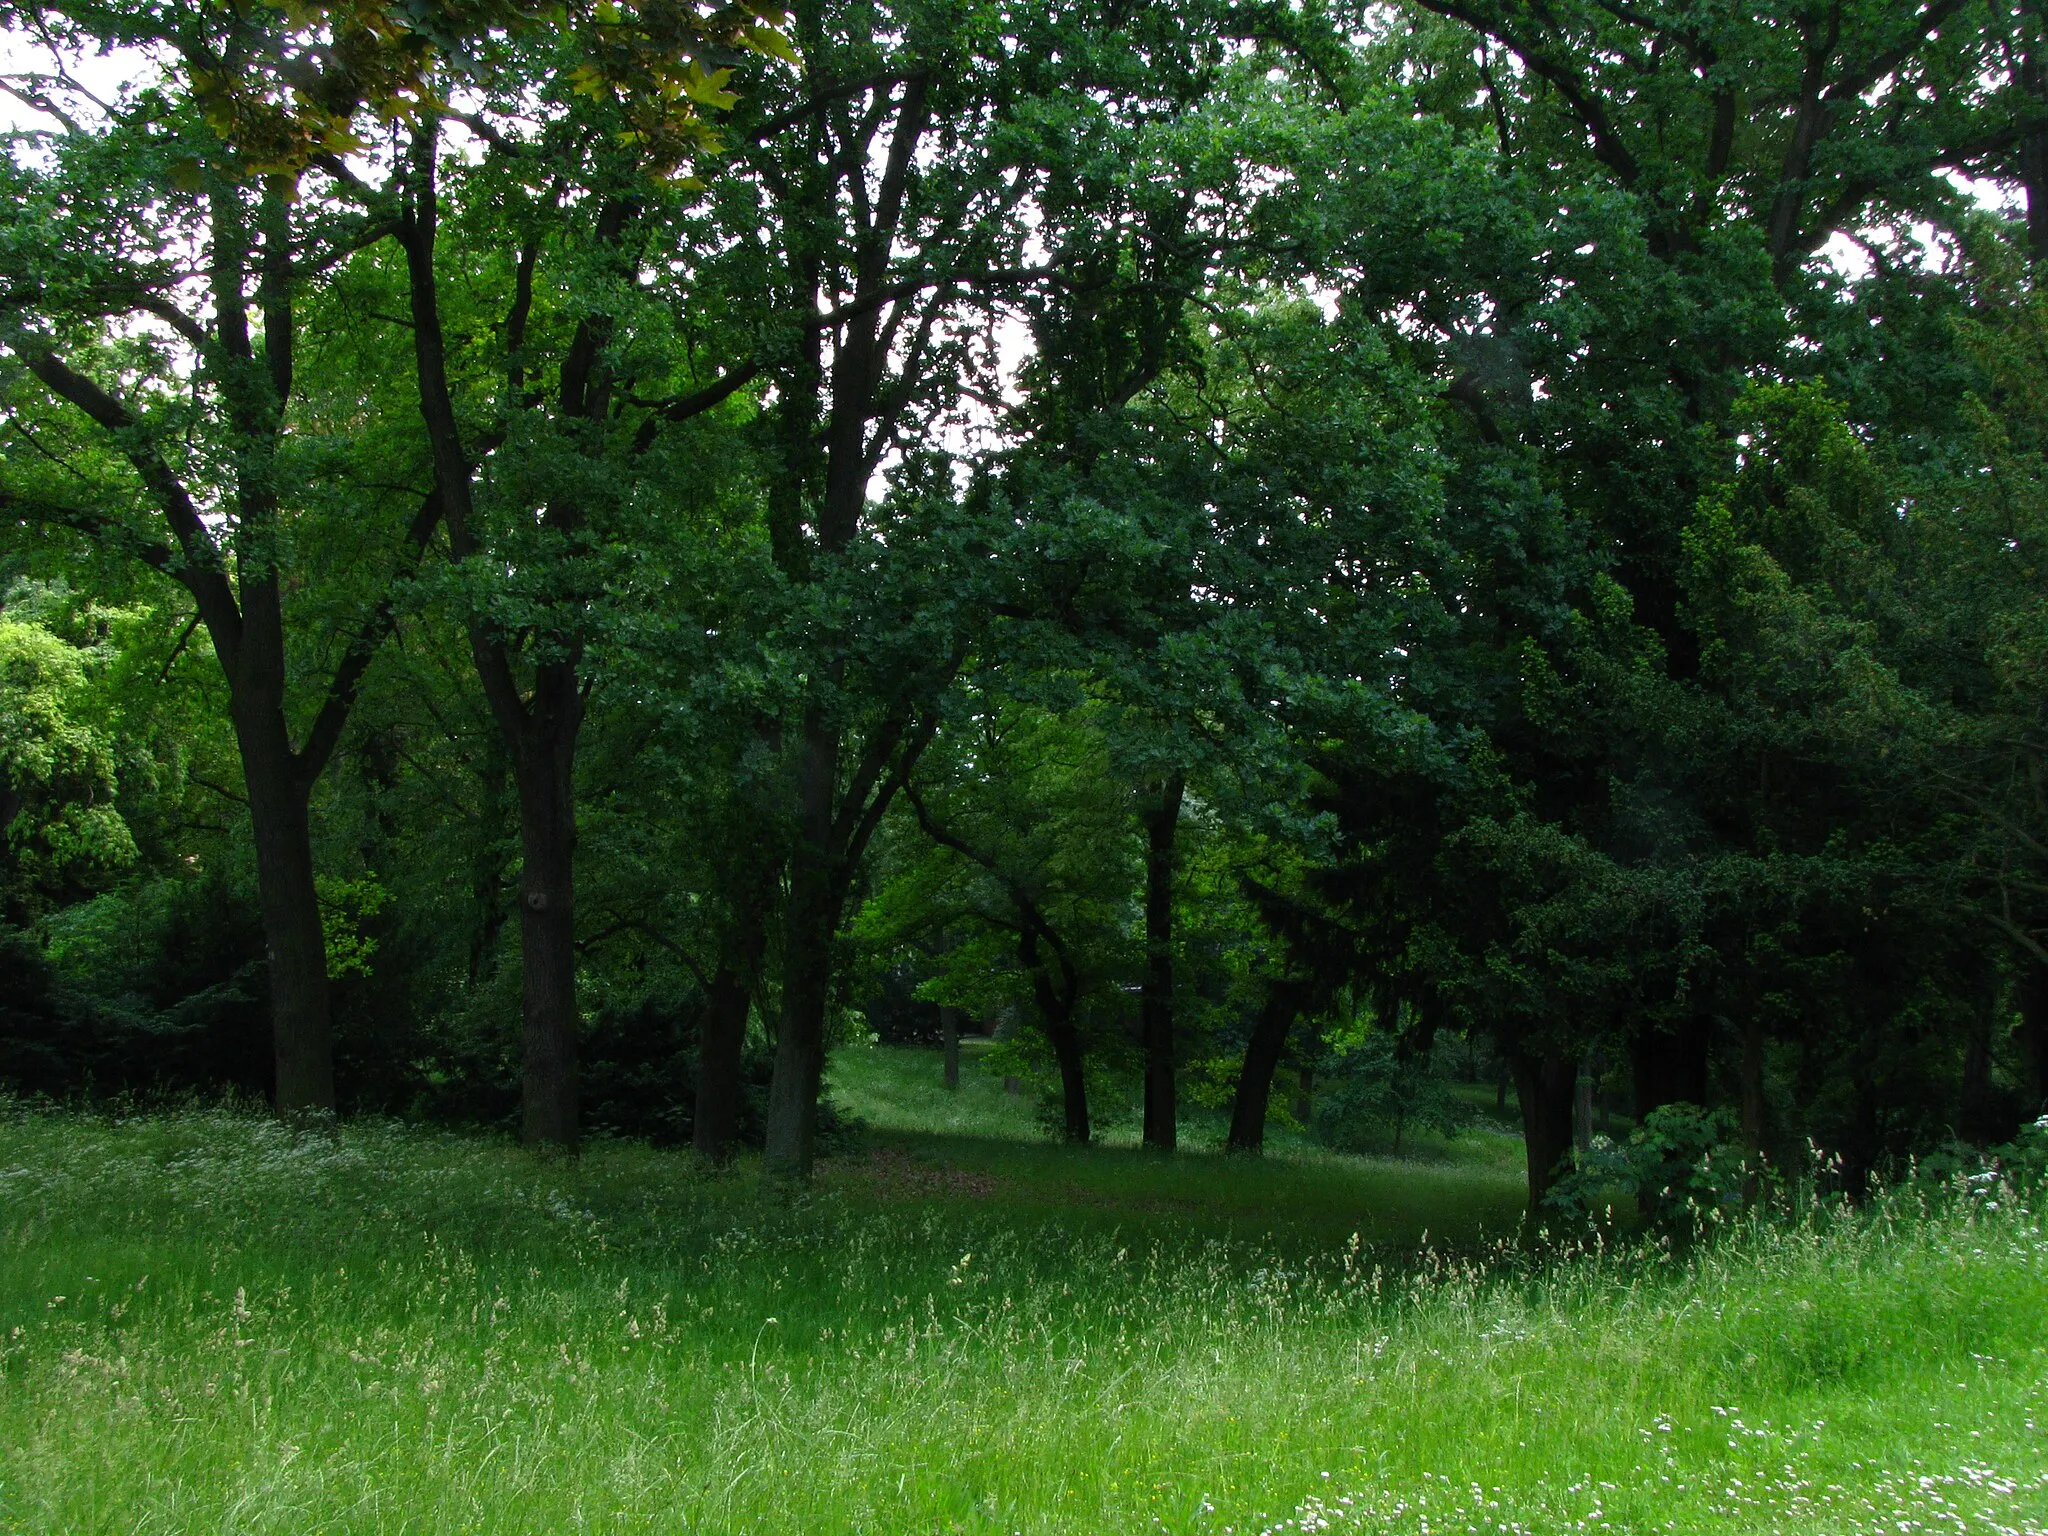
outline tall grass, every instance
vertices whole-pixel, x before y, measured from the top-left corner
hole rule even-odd
[[[2043,1389],[2048,1356],[2048,1239],[2032,1192],[1898,1194],[1870,1209],[1736,1231],[1699,1253],[1590,1251],[1537,1266],[1512,1249],[1391,1250],[1295,1228],[1262,1240],[1215,1237],[1194,1207],[1120,1225],[1069,1225],[990,1176],[886,1146],[797,1201],[765,1200],[748,1172],[713,1178],[679,1156],[602,1144],[575,1163],[534,1157],[493,1141],[368,1123],[305,1140],[257,1117],[198,1111],[124,1121],[17,1112],[0,1123],[0,1528],[28,1531],[668,1532],[1855,1531],[2048,1529]],[[1301,1172],[1284,1162],[1240,1174],[1284,1186]]]

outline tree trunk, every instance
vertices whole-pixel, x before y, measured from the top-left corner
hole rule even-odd
[[[1082,1042],[1072,1019],[1079,992],[1079,980],[1064,949],[1033,904],[1019,940],[1019,959],[1032,976],[1034,996],[1062,1080],[1063,1138],[1070,1143],[1087,1143],[1092,1133],[1087,1101]],[[1044,960],[1043,932],[1053,950],[1059,973],[1057,982]],[[1005,1078],[1005,1091],[1013,1091],[1014,1078]]]
[[[2036,127],[2026,133],[2022,141],[2023,180],[2027,203],[2028,253],[2035,262],[2048,261],[2048,132]]]
[[[314,880],[306,790],[294,781],[262,783],[263,773],[250,773],[245,759],[269,975],[275,1064],[274,1101],[278,1114],[290,1118],[332,1113],[336,1106],[331,1005],[325,961],[323,924]]]
[[[946,1090],[957,1090],[960,1085],[960,1009],[952,1006],[942,1006],[939,1010],[943,1052],[943,1080]]]
[[[794,854],[784,931],[782,1009],[769,1102],[764,1174],[772,1180],[808,1180],[813,1164],[817,1101],[823,1073],[832,948],[839,912],[840,884],[830,853],[807,816],[806,833]],[[825,823],[829,827],[830,800],[825,801]]]
[[[578,1017],[576,975],[574,860],[577,836],[572,772],[581,700],[573,666],[558,664],[538,667],[531,712],[513,761],[520,808],[522,867],[520,879],[523,1003],[522,1141],[574,1149],[578,1143]]]
[[[813,1163],[817,1103],[822,1081],[829,988],[830,950],[835,924],[815,893],[792,891],[790,919],[786,925],[782,1011],[769,1101],[764,1171],[771,1179],[808,1179]]]
[[[1517,1048],[1511,1053],[1524,1126],[1529,1196],[1529,1220],[1540,1220],[1542,1205],[1560,1165],[1566,1160],[1571,1146],[1576,1066],[1569,1058],[1530,1055]]]
[[[721,963],[706,989],[700,1023],[694,1097],[692,1145],[697,1152],[719,1167],[729,1163],[738,1128],[744,1045],[751,993],[743,973],[731,963]]]
[[[1766,1040],[1761,1021],[1752,1009],[1746,1014],[1742,1028],[1742,1052],[1740,1070],[1741,1108],[1741,1128],[1748,1167],[1743,1192],[1745,1207],[1753,1205],[1761,1191],[1767,1141],[1766,1110],[1764,1079]]]
[[[1840,1166],[1844,1192],[1853,1200],[1860,1202],[1869,1192],[1871,1177],[1883,1148],[1880,1104],[1872,1069],[1873,1050],[1868,1043],[1859,1043],[1850,1064],[1852,1095],[1850,1120],[1842,1142]]]
[[[1746,1150],[1753,1159],[1761,1160],[1766,1150],[1767,1132],[1764,1075],[1766,1051],[1766,1038],[1761,1020],[1751,1011],[1745,1019],[1742,1028],[1741,1087],[1741,1129]]]
[[[574,939],[574,860],[576,837],[573,771],[584,701],[578,673],[583,641],[572,640],[563,658],[534,664],[529,695],[515,677],[516,648],[474,611],[468,621],[470,646],[480,682],[511,759],[519,808],[522,867],[520,883],[523,1013],[522,1139],[574,1149],[578,1134],[576,962]],[[434,176],[439,121],[429,116],[413,137],[400,238],[406,254],[419,407],[434,461],[439,507],[454,559],[461,564],[484,553],[472,520],[475,465],[464,442],[448,380],[434,260],[439,215]],[[610,391],[602,360],[610,321],[589,315],[579,325],[561,371],[561,414],[598,426],[606,420]],[[542,521],[554,533],[573,536],[583,525],[574,500],[549,505]],[[599,209],[599,239],[611,243],[628,214],[628,204],[617,200]]]
[[[830,928],[793,912],[787,926],[782,1009],[768,1111],[764,1172],[771,1180],[807,1180],[813,1166],[817,1100],[822,1082],[826,1014],[828,1005]]]
[[[281,631],[275,636],[276,654],[265,659],[253,655],[268,637],[244,631],[239,677],[232,677],[231,705],[249,803],[268,965],[274,1048],[274,1104],[279,1115],[292,1119],[333,1113],[336,1106],[331,1005],[325,960],[324,931],[314,878],[308,802],[310,785],[297,771],[282,710],[283,661]],[[247,669],[260,659],[267,661],[253,678]]]
[[[1296,1093],[1292,1107],[1295,1118],[1305,1129],[1313,1119],[1315,1078],[1313,1065],[1305,1062],[1299,1068]]]
[[[1173,887],[1178,819],[1185,787],[1183,775],[1176,774],[1167,780],[1156,804],[1147,809],[1144,818],[1147,835],[1146,882],[1146,968],[1141,995],[1141,1023],[1145,1057],[1143,1141],[1147,1147],[1171,1151],[1177,1143],[1173,977]]]
[[[749,1007],[766,948],[777,872],[773,861],[750,860],[739,877],[742,882],[721,938],[719,965],[707,990],[700,1028],[693,1124],[693,1146],[697,1152],[719,1166],[729,1162],[737,1135],[743,1090],[742,1070]]]
[[[1079,1034],[1070,1019],[1064,1018],[1048,1025],[1048,1037],[1054,1053],[1062,1084],[1063,1138],[1070,1144],[1087,1144],[1091,1139],[1092,1131],[1083,1064],[1083,1056]]]
[[[1226,1151],[1261,1154],[1272,1083],[1289,1034],[1303,1004],[1299,984],[1275,979],[1270,985],[1246,1048],[1234,1100]]]

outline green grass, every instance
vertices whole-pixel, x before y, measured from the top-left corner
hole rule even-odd
[[[805,1198],[764,1198],[749,1169],[714,1178],[682,1156],[611,1143],[567,1163],[478,1138],[367,1123],[304,1141],[251,1116],[197,1111],[117,1121],[51,1113],[0,1116],[0,1529],[56,1532],[1038,1532],[1485,1531],[1873,1532],[2048,1530],[2048,1237],[2034,1196],[2008,1188],[1736,1232],[1697,1255],[1584,1253],[1535,1267],[1508,1250],[1471,1246],[1501,1213],[1500,1158],[1420,1166],[1289,1155],[1258,1165],[1033,1146],[1025,1107],[957,1122],[948,1095],[916,1092],[917,1059],[837,1061],[838,1093],[877,1122],[873,1147],[839,1161]],[[1434,1178],[1462,1216],[1439,1225],[1402,1181]],[[1417,1252],[1423,1221],[1462,1246]]]
[[[865,1184],[912,1187],[930,1198],[998,1205],[1015,1220],[1054,1221],[1066,1230],[1122,1229],[1149,1237],[1186,1233],[1192,1222],[1206,1235],[1316,1251],[1340,1244],[1355,1233],[1368,1242],[1412,1247],[1427,1236],[1467,1248],[1515,1231],[1526,1200],[1521,1140],[1486,1127],[1431,1149],[1425,1161],[1333,1155],[1281,1132],[1263,1161],[1226,1157],[1212,1146],[1161,1157],[1138,1148],[1129,1132],[1112,1131],[1095,1147],[1048,1146],[1029,1095],[1012,1095],[974,1059],[984,1042],[968,1044],[959,1090],[945,1092],[938,1052],[890,1047],[842,1050],[831,1064],[834,1101],[869,1124],[875,1152],[827,1175],[827,1183],[858,1200]]]

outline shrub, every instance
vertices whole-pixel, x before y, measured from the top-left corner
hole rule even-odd
[[[1589,1149],[1577,1155],[1573,1169],[1553,1186],[1545,1203],[1569,1219],[1582,1222],[1610,1220],[1625,1203],[1632,1202],[1638,1219],[1647,1227],[1669,1236],[1690,1236],[1716,1213],[1739,1208],[1753,1171],[1733,1139],[1734,1123],[1728,1112],[1680,1102],[1664,1105],[1652,1111],[1622,1144],[1597,1136]]]
[[[1470,1112],[1449,1083],[1433,1071],[1429,1057],[1420,1053],[1404,1054],[1391,1034],[1370,1031],[1339,1059],[1335,1075],[1316,1106],[1316,1128],[1322,1140],[1343,1151],[1364,1151],[1388,1148],[1398,1157],[1408,1136],[1421,1131],[1453,1136],[1470,1119]]]

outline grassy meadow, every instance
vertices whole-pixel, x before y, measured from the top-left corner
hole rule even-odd
[[[872,1130],[802,1197],[764,1195],[750,1167],[714,1175],[681,1154],[600,1141],[574,1162],[529,1154],[496,1139],[361,1122],[305,1139],[255,1116],[204,1109],[125,1119],[11,1109],[0,1114],[0,1530],[44,1532],[1414,1532],[2032,1532],[2048,1520],[2048,1236],[2035,1192],[1985,1184],[1732,1232],[1695,1253],[1583,1251],[1536,1262],[1514,1248],[1519,1144],[1485,1132],[1400,1163],[1280,1147],[1261,1163],[1039,1141],[1029,1103],[971,1066],[957,1096],[939,1088],[937,1054],[873,1049],[840,1054],[833,1091]]]

